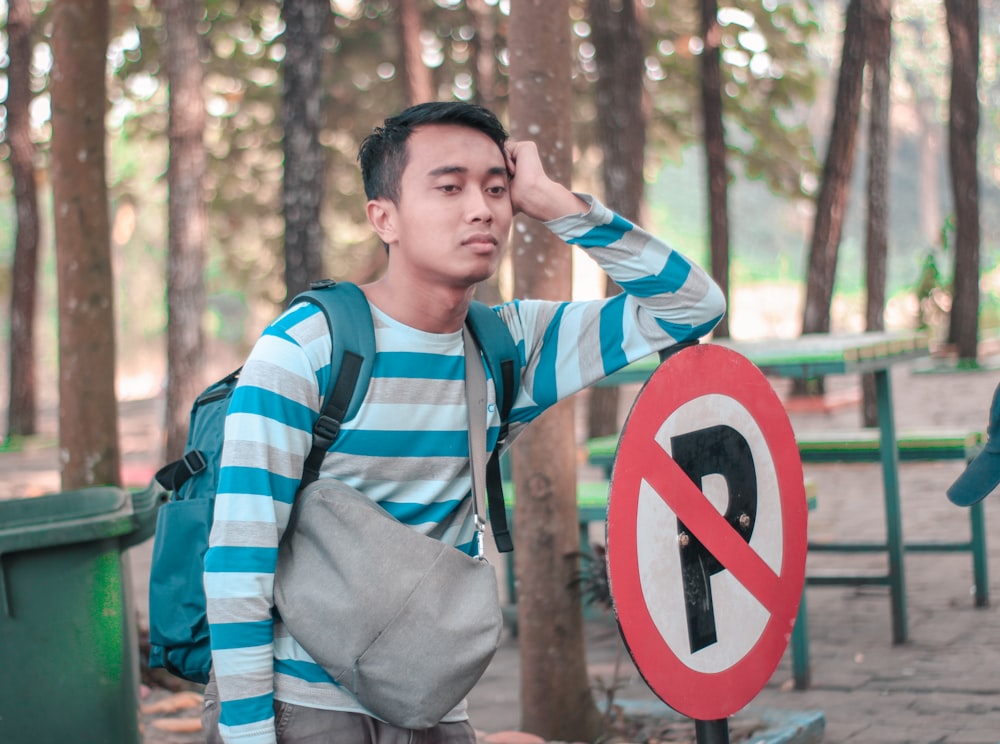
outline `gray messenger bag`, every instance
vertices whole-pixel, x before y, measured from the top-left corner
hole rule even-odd
[[[489,562],[475,558],[398,522],[370,499],[339,481],[321,478],[298,496],[296,525],[280,551],[275,580],[275,604],[289,632],[325,670],[375,716],[399,727],[418,729],[434,726],[467,695],[486,669],[498,646],[502,624],[495,570]]]
[[[434,726],[465,697],[486,670],[498,647],[502,624],[495,568],[480,556],[476,558],[402,524],[365,495],[338,480],[321,478],[298,494],[279,552],[274,591],[275,604],[287,629],[318,664],[375,716],[395,726],[417,730]],[[466,381],[470,407],[470,443],[473,477],[472,498],[481,555],[483,525],[477,501],[483,492],[485,459],[485,380]],[[466,366],[483,375],[477,352]]]

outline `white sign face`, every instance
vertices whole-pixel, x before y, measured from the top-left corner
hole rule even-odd
[[[652,688],[667,704],[694,718],[711,721],[737,712],[762,688],[778,664],[789,639],[804,581],[806,536],[806,508],[800,459],[787,415],[766,379],[747,359],[721,347],[705,345],[687,348],[664,362],[640,393],[624,430],[614,464],[608,520],[608,559],[612,593],[623,635],[638,668]]]
[[[713,643],[690,649],[687,613],[677,613],[677,607],[685,607],[691,598],[685,595],[685,584],[699,579],[697,573],[707,556],[700,556],[703,560],[682,562],[683,551],[662,536],[677,534],[679,542],[685,539],[677,525],[684,522],[645,480],[640,488],[636,533],[640,581],[644,596],[651,616],[662,637],[685,665],[694,670],[707,673],[724,671],[747,655],[762,634],[771,614],[731,573],[719,566],[705,577],[712,606],[717,640]],[[780,573],[782,552],[782,520],[776,472],[762,433],[753,418],[737,400],[723,395],[709,395],[684,404],[669,416],[654,440],[672,457],[671,440],[675,437],[725,423],[742,435],[747,443],[756,475],[757,511],[748,545],[776,574]],[[701,478],[700,491],[718,513],[724,515],[730,503],[730,494],[725,477],[718,473],[708,473]]]

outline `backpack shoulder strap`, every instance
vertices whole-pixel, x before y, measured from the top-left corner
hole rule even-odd
[[[473,301],[469,308],[467,321],[477,343],[486,360],[487,365],[496,387],[500,411],[504,429],[498,444],[502,444],[506,437],[506,430],[512,405],[520,384],[520,367],[517,349],[509,329],[496,312],[488,306],[478,301]]]
[[[491,454],[486,470],[488,513],[498,551],[508,552],[514,549],[506,517],[506,510],[502,490],[502,477],[500,465],[500,451],[507,438],[509,427],[509,418],[520,383],[520,366],[517,348],[507,326],[493,309],[480,302],[474,301],[470,305],[467,321],[477,345],[483,354],[495,386],[501,418],[501,426],[496,445]]]
[[[327,280],[313,283],[311,289],[296,296],[290,304],[304,301],[318,306],[323,312],[331,330],[332,344],[330,381],[324,397],[324,404],[313,430],[312,448],[306,459],[301,487],[317,480],[322,460],[339,433],[341,424],[355,416],[367,390],[375,355],[375,340],[370,308],[363,292],[354,284]]]

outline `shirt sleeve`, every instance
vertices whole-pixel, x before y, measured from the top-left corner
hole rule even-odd
[[[220,700],[220,734],[227,743],[272,744],[275,740],[273,710],[274,660],[273,588],[279,541],[285,528],[312,439],[312,426],[318,416],[320,394],[329,373],[330,337],[324,317],[316,308],[302,304],[287,311],[264,331],[244,365],[227,414],[213,524],[205,560],[204,581],[214,669]]]
[[[624,291],[607,299],[573,302],[515,301],[502,306],[500,312],[523,350],[522,387],[511,418],[511,435],[517,432],[547,408],[637,360],[681,342],[699,339],[713,329],[725,312],[725,298],[720,288],[704,270],[656,237],[617,214],[589,195],[579,195],[591,208],[585,213],[565,216],[544,224],[564,242],[583,249]]]

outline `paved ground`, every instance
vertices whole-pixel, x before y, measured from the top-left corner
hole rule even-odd
[[[1000,738],[1000,538],[993,528],[990,562],[992,607],[975,610],[971,596],[971,558],[964,554],[906,556],[910,640],[905,645],[892,645],[887,589],[876,588],[811,587],[808,591],[812,685],[807,691],[792,690],[789,652],[747,713],[738,715],[734,725],[757,710],[822,711],[825,721],[824,744],[998,744]],[[893,373],[897,428],[941,427],[985,427],[987,409],[1000,371],[918,374],[908,366]],[[880,469],[867,465],[807,466],[806,471],[819,484],[818,507],[809,517],[812,536],[861,539],[879,537],[883,520]],[[964,538],[968,533],[967,511],[949,505],[943,491],[963,468],[957,463],[904,465],[901,472],[905,535],[909,538]],[[519,728],[519,653],[516,639],[506,635],[497,657],[470,698],[472,721],[484,733]],[[184,744],[203,740],[198,732],[175,729],[196,728],[197,697],[157,687],[144,691],[144,744]],[[19,454],[0,454],[0,478],[7,497],[21,497],[56,487],[54,437],[42,437]],[[159,401],[141,401],[123,404],[123,436],[127,476],[136,484],[149,474],[158,440]],[[793,411],[790,415],[797,431],[857,426],[856,379],[830,379],[837,407],[827,411]],[[596,620],[587,624],[587,660],[594,679],[610,680],[620,645],[612,622]],[[148,542],[130,552],[140,622],[144,622],[145,580],[150,547]],[[846,566],[882,566],[881,558],[810,554],[809,570]],[[626,658],[626,671],[619,699],[655,700]],[[1000,493],[986,499],[988,525],[1000,524]]]

